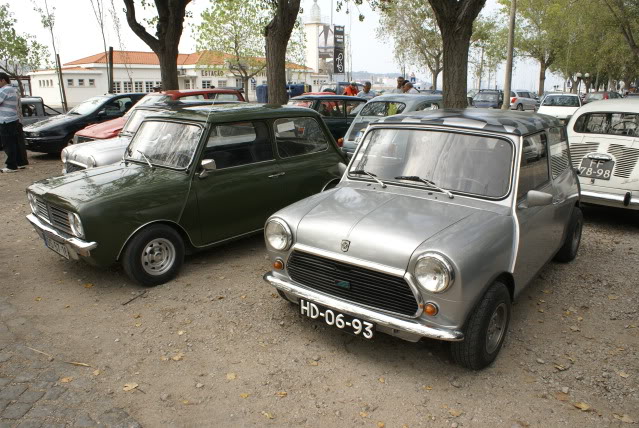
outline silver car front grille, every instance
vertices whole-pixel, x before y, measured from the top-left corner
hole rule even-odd
[[[46,221],[53,226],[69,234],[72,234],[71,228],[69,222],[68,215],[68,211],[47,203],[40,198],[36,198],[37,206],[37,210],[36,215]]]

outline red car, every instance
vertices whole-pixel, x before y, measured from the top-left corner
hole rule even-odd
[[[169,90],[149,93],[142,98],[125,116],[101,123],[88,126],[77,132],[74,136],[74,144],[100,139],[108,139],[117,137],[127,120],[129,115],[136,107],[143,106],[150,106],[174,100],[201,100],[232,101],[246,101],[240,91],[232,89],[216,89]]]

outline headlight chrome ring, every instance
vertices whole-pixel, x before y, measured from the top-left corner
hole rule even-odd
[[[429,292],[436,293],[441,293],[448,289],[453,284],[455,277],[455,272],[452,263],[445,257],[439,253],[427,252],[418,257],[413,273],[419,285]]]
[[[33,193],[29,192],[27,192],[27,195],[31,210],[33,214],[37,214],[38,209],[36,197]]]
[[[79,215],[76,213],[69,212],[68,214],[68,218],[71,230],[74,235],[80,238],[84,238],[84,232],[82,224]]]
[[[282,219],[275,218],[268,221],[265,228],[265,239],[268,245],[273,249],[277,251],[285,251],[289,249],[292,243],[292,233],[288,225]]]

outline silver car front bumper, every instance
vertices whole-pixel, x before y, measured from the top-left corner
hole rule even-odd
[[[39,236],[43,239],[48,239],[53,240],[64,245],[69,252],[69,256],[74,260],[78,260],[80,256],[90,257],[90,251],[98,247],[96,242],[87,242],[77,238],[66,235],[64,235],[56,230],[33,214],[27,215],[27,219],[35,229]]]
[[[437,327],[431,327],[420,323],[418,319],[408,320],[395,317],[358,306],[311,290],[298,285],[289,280],[276,277],[271,271],[262,276],[265,281],[283,292],[333,309],[346,314],[376,323],[380,330],[403,338],[407,340],[412,336],[418,339],[423,337],[446,341],[461,341],[465,338],[461,331]],[[405,334],[395,334],[400,331]]]
[[[585,203],[630,209],[639,210],[639,197],[631,192],[621,193],[608,193],[581,189],[581,201]]]

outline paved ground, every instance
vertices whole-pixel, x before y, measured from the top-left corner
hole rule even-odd
[[[322,324],[299,317],[295,308],[281,299],[260,278],[269,267],[261,237],[250,238],[188,258],[181,276],[171,283],[147,290],[131,283],[119,267],[102,270],[61,259],[43,246],[24,218],[29,209],[23,189],[34,180],[59,173],[60,164],[57,158],[35,155],[28,170],[0,177],[3,240],[0,244],[0,426],[182,426],[320,426],[407,427],[516,426],[573,427],[636,426],[639,419],[639,273],[639,214],[615,210],[587,208],[583,245],[578,259],[572,264],[550,264],[522,295],[516,305],[507,341],[496,363],[482,372],[470,372],[451,364],[446,344],[435,342],[412,344],[381,335],[371,342],[351,337]]]

